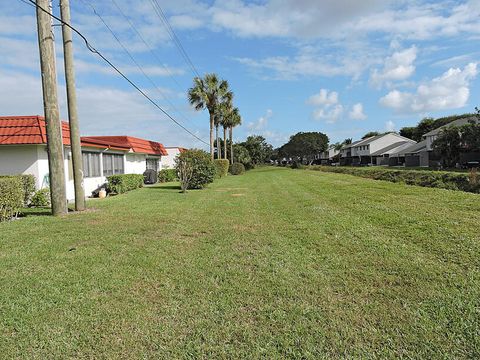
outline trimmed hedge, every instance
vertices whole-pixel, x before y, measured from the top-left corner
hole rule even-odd
[[[25,193],[22,181],[19,176],[14,176],[10,177],[4,177],[0,178],[0,221],[10,220],[14,217],[16,217],[19,211],[24,205]]]
[[[245,166],[241,163],[235,163],[231,166],[230,171],[232,175],[241,175],[245,173]]]
[[[220,177],[224,177],[228,175],[229,165],[229,160],[225,159],[215,159],[214,162],[216,169],[216,176],[222,178]]]
[[[34,175],[27,174],[23,175],[12,175],[0,176],[0,178],[10,178],[15,177],[19,178],[22,184],[22,186],[24,194],[24,206],[27,206],[29,204],[32,197],[35,192],[35,185],[36,179]]]
[[[158,182],[163,183],[168,182],[172,182],[176,180],[177,180],[177,173],[176,169],[163,169],[158,172]]]
[[[142,187],[143,185],[144,178],[142,174],[123,174],[119,175],[112,175],[107,178],[108,183],[107,184],[107,192],[112,193],[119,194]]]
[[[475,174],[424,170],[400,170],[372,167],[368,168],[348,167],[322,166],[308,166],[307,169],[326,172],[341,173],[367,178],[407,184],[425,187],[438,188],[453,190],[457,190],[476,193],[480,193],[480,181]]]

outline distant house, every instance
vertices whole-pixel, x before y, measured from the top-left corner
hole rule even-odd
[[[162,156],[161,165],[163,169],[167,169],[176,167],[175,166],[175,160],[176,156],[187,149],[180,147],[165,147],[167,154],[168,155]]]
[[[342,165],[388,165],[388,159],[391,153],[400,148],[406,147],[415,143],[416,142],[395,133],[387,133],[374,136],[354,142],[352,144],[344,146],[341,151],[341,161]]]
[[[340,152],[340,150],[336,150],[334,145],[330,145],[328,149],[325,151],[319,154],[316,158],[316,160],[319,160],[322,165],[326,165],[335,162],[335,158]]]
[[[141,174],[147,169],[160,170],[162,156],[166,156],[167,152],[161,143],[129,136],[90,136],[81,138],[84,178],[84,189],[87,196],[105,184],[107,175],[131,173]],[[15,116],[11,117],[0,117],[0,175],[21,174],[31,174],[35,176],[37,189],[49,186],[49,174],[46,129],[44,117],[39,116]],[[64,149],[64,161],[67,196],[68,200],[74,200],[73,172],[68,123],[62,121],[62,134]]]
[[[404,158],[403,165],[407,167],[438,167],[441,163],[441,156],[434,151],[433,147],[433,143],[444,129],[451,127],[459,127],[468,124],[471,120],[479,124],[479,120],[475,117],[468,117],[464,118],[458,119],[431,131],[423,135],[423,140],[415,145],[401,150],[392,155],[393,157],[399,159],[399,165],[402,165],[401,159]],[[470,160],[468,154],[461,154],[461,157],[466,161]],[[480,154],[470,154],[474,156],[474,160],[478,160]]]
[[[402,166],[411,167],[428,166],[428,160],[427,143],[426,139],[418,143],[414,143],[408,146],[397,149],[390,154],[389,159],[388,166]]]
[[[353,147],[362,140],[358,140],[360,141],[356,141],[349,144],[345,144],[340,150],[340,164],[341,166],[352,165],[353,160],[352,151]]]

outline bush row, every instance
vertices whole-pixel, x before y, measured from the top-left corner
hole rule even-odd
[[[229,160],[225,159],[215,159],[214,162],[216,170],[216,176],[220,178],[228,175],[229,165]]]
[[[241,175],[245,173],[245,166],[241,163],[237,162],[237,163],[232,164],[230,171],[232,175]]]
[[[163,169],[158,172],[158,182],[163,183],[167,182],[171,182],[177,180],[177,173],[176,169]]]
[[[32,197],[35,192],[35,182],[36,180],[34,175],[25,174],[25,175],[21,174],[23,175],[12,175],[0,176],[0,178],[13,178],[11,177],[19,178],[21,183],[23,194],[23,200],[24,206],[27,206],[30,202]]]
[[[427,187],[466,191],[467,192],[480,193],[480,176],[474,170],[470,174],[466,173],[444,172],[440,171],[402,170],[379,168],[333,167],[335,166],[307,166],[308,169],[320,171],[348,174],[378,180],[383,180],[387,181]]]
[[[0,177],[0,221],[5,221],[17,216],[18,212],[24,205],[25,193],[22,181],[19,176],[13,176],[9,177]]]
[[[110,193],[119,194],[142,187],[143,185],[144,178],[142,174],[123,174],[119,175],[112,175],[106,178],[108,182],[107,185],[107,192]]]

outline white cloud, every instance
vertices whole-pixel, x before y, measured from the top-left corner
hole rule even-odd
[[[353,120],[363,120],[367,119],[367,117],[364,113],[363,107],[362,103],[358,103],[354,104],[350,112],[349,113],[349,118]]]
[[[414,62],[417,55],[417,50],[416,46],[413,46],[408,49],[396,52],[391,56],[385,59],[383,68],[381,70],[375,69],[371,72],[370,81],[375,87],[380,88],[386,83],[393,81],[405,80],[415,73],[415,69]]]
[[[313,115],[314,119],[319,120],[325,120],[327,124],[328,123],[334,123],[338,121],[342,115],[344,110],[343,105],[339,104],[336,105],[332,107],[325,107],[316,109],[313,111]]]
[[[439,77],[433,79],[418,86],[415,93],[409,92],[402,92],[397,90],[393,90],[379,100],[381,105],[391,108],[400,113],[421,113],[421,112],[460,108],[466,105],[469,98],[470,92],[469,88],[471,80],[475,78],[478,72],[476,63],[471,63],[465,66],[463,70],[459,68],[451,68]]]
[[[308,98],[306,102],[307,104],[315,107],[312,113],[313,118],[316,120],[324,120],[328,123],[334,123],[339,120],[342,115],[344,110],[343,105],[339,103],[338,93],[334,91],[330,91],[326,89],[321,89],[318,93],[313,95]]]
[[[271,109],[267,109],[266,113],[265,115],[260,117],[256,122],[249,122],[247,125],[247,129],[251,132],[259,131],[261,130],[265,130],[268,125],[268,119],[272,117],[273,113]]]
[[[350,54],[343,54],[336,56],[325,57],[320,51],[308,47],[300,50],[298,54],[294,56],[272,56],[261,59],[256,59],[245,57],[232,59],[255,70],[268,71],[273,71],[273,75],[266,76],[275,79],[295,79],[302,76],[321,76],[325,77],[344,76],[351,76],[357,79],[362,73],[372,62],[368,54],[359,53],[355,53],[355,57]]]
[[[247,135],[260,135],[265,137],[269,143],[275,146],[278,146],[288,141],[289,136],[275,130],[269,129],[269,119],[271,119],[273,115],[273,111],[271,109],[267,109],[265,114],[263,116],[259,117],[257,121],[247,123]]]
[[[319,93],[313,95],[307,100],[307,104],[315,106],[327,105],[333,105],[338,103],[338,93],[334,91],[330,92],[326,89],[321,89]]]
[[[305,0],[301,1],[295,0],[273,0],[260,3],[250,3],[238,0],[216,1],[209,11],[212,17],[211,21],[214,26],[230,30],[234,35],[244,37],[277,37],[292,36],[305,38],[322,36],[332,33],[332,29],[371,11],[383,7],[383,2],[379,0],[367,0],[353,2],[349,0]]]
[[[385,131],[390,132],[395,131],[396,126],[394,122],[390,120],[385,123]]]

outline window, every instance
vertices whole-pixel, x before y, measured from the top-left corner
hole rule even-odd
[[[146,169],[149,170],[153,170],[157,172],[158,170],[158,159],[154,158],[147,158],[146,161]]]
[[[103,174],[104,176],[108,176],[116,174],[124,174],[124,166],[123,155],[115,154],[103,154]]]
[[[84,177],[97,177],[101,176],[100,171],[100,155],[99,153],[89,152],[82,152],[83,162],[83,167]]]

